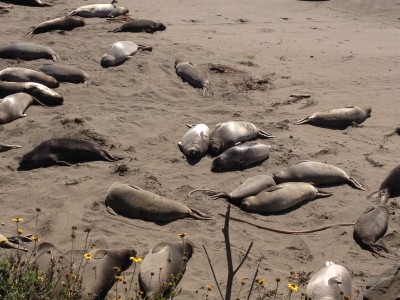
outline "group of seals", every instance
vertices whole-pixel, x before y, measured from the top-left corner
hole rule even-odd
[[[0,71],[0,81],[17,82],[34,82],[39,83],[46,86],[50,88],[55,88],[59,87],[59,82],[53,77],[48,75],[43,72],[30,69],[17,67],[7,68]]]

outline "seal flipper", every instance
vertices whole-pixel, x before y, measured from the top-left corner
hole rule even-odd
[[[390,196],[389,191],[388,193],[387,189],[383,189],[375,192],[367,196],[367,199],[372,199],[372,201],[377,202],[381,202],[379,203],[385,204],[388,200]]]
[[[67,162],[63,161],[56,160],[58,161],[54,161],[54,164],[60,166],[71,166],[73,165]]]
[[[215,217],[206,215],[206,214],[201,212],[198,210],[191,208],[189,208],[190,210],[189,214],[187,215],[195,219],[200,220],[211,220],[215,219]]]
[[[111,207],[106,205],[106,208],[107,212],[111,214],[111,215],[118,216],[118,215]]]
[[[121,160],[124,158],[114,156],[105,150],[102,149],[100,154],[102,158],[103,158],[107,161],[116,161]]]
[[[307,118],[303,118],[295,122],[293,123],[297,125],[305,124],[309,123],[311,121],[311,117],[305,117]]]
[[[19,145],[11,145],[0,143],[0,152],[8,151],[8,150],[20,148],[22,147]]]
[[[317,189],[317,195],[322,198],[329,197],[333,195],[333,193],[329,192],[319,189]]]
[[[211,88],[211,85],[209,84],[207,84],[203,87],[202,92],[202,96],[205,97],[209,97],[213,95],[214,94]]]
[[[259,137],[268,138],[275,138],[277,137],[273,135],[266,132],[262,130],[258,130],[258,133]]]
[[[349,178],[347,180],[350,185],[358,189],[365,191],[365,188],[354,178],[349,176]]]

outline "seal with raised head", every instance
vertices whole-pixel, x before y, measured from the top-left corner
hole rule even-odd
[[[344,267],[335,263],[327,261],[325,267],[321,269],[312,276],[307,286],[306,291],[306,300],[320,300],[324,299],[328,300],[339,300],[346,299],[346,295],[351,300],[352,287],[351,278],[349,271]]]
[[[70,31],[78,27],[82,27],[85,25],[85,21],[79,18],[77,18],[66,16],[68,17],[61,17],[50,20],[47,21],[40,24],[33,29],[33,30],[26,36],[31,37],[36,34],[45,33],[51,31],[57,30]]]
[[[213,95],[213,92],[211,88],[210,82],[206,73],[199,67],[195,63],[183,61],[179,60],[175,60],[175,67],[177,75],[185,82],[187,82],[195,88],[202,89],[202,97],[208,97]]]
[[[353,123],[360,124],[364,122],[368,118],[371,116],[371,107],[367,106],[363,107],[351,106],[347,107],[329,110],[324,112],[317,112],[308,117],[299,120],[294,123],[298,125],[303,124],[309,124],[326,127],[346,127]]]
[[[40,0],[22,0],[24,1],[18,0],[3,0],[4,2],[11,3],[17,5],[29,6],[40,7],[47,7],[52,6],[52,4],[45,2],[44,2]]]
[[[55,88],[59,87],[59,82],[55,78],[48,75],[42,72],[30,69],[17,67],[10,67],[12,68],[7,68],[0,71],[0,80],[4,81],[13,82],[34,82],[42,84],[50,88]]]
[[[194,249],[193,243],[186,239],[181,242],[161,242],[154,246],[148,253],[140,264],[140,268],[138,277],[140,290],[143,292],[142,297],[149,297],[151,300],[158,296],[166,296],[171,289],[171,285],[176,286],[179,282],[185,272],[187,263],[192,256]]]
[[[90,82],[89,75],[84,71],[76,67],[60,63],[55,63],[53,64],[46,64],[39,67],[40,71],[48,75],[53,77],[60,82],[67,82],[79,84],[78,83]]]
[[[145,50],[152,51],[152,47],[144,45],[139,45],[131,41],[119,41],[110,45],[106,52],[101,59],[101,66],[104,68],[120,65],[126,60],[131,57],[139,50]]]
[[[121,215],[130,218],[139,219],[147,221],[160,222],[168,222],[188,217],[200,220],[210,220],[215,218],[210,216],[209,216],[193,208],[190,208],[184,204],[175,200],[172,200],[142,189],[136,186],[115,182],[109,189],[106,196],[105,204],[109,213],[116,215]]]
[[[12,149],[17,149],[22,147],[20,145],[16,145],[6,144],[0,142],[0,152],[4,152]]]
[[[278,183],[289,182],[308,182],[316,184],[325,185],[346,183],[357,189],[365,190],[362,186],[357,180],[350,176],[344,171],[337,167],[332,165],[314,161],[304,161],[289,167],[285,170],[273,173],[274,180]]]
[[[205,156],[208,150],[210,130],[207,125],[203,124],[198,124],[194,125],[186,124],[190,128],[184,135],[181,142],[178,142],[178,146],[181,152],[190,160],[198,160]]]
[[[399,191],[400,191],[400,164],[393,169],[389,172],[381,184],[379,190],[375,192],[368,196],[368,198],[372,198],[374,201],[378,201],[381,203],[386,203],[389,198],[395,193]]]
[[[118,7],[113,4],[90,4],[92,5],[88,5],[82,6],[72,11],[69,15],[70,16],[74,16],[76,15],[81,17],[90,18],[96,17],[101,18],[110,18],[116,17],[121,15],[125,15],[129,13],[129,9],[124,7]]]
[[[7,96],[3,99],[0,99],[0,124],[4,124],[9,123],[19,118],[26,116],[25,111],[35,100],[31,95],[24,93],[18,93]]]
[[[13,42],[15,43],[8,44],[0,47],[0,58],[13,59],[31,60],[42,59],[51,59],[56,62],[59,58],[58,54],[51,48],[33,43],[21,42]]]
[[[300,182],[290,182],[288,183],[279,184],[262,191],[256,195],[247,197],[242,200],[241,209],[247,212],[252,212],[262,214],[281,212],[290,208],[302,202],[311,200],[322,197],[328,197],[332,195],[332,193],[321,190],[308,183]]]
[[[211,170],[213,172],[222,172],[236,170],[242,170],[260,164],[264,161],[269,158],[270,151],[270,147],[268,145],[252,142],[246,144],[234,146],[225,151],[221,154],[213,159]]]
[[[125,23],[118,28],[115,29],[110,32],[140,32],[153,33],[157,31],[164,31],[167,27],[162,23],[155,22],[151,20],[143,19],[138,19]]]
[[[383,237],[387,231],[389,219],[389,213],[388,209],[385,205],[381,204],[382,205],[372,206],[368,207],[364,212],[359,218],[354,226],[354,238],[359,244],[363,245],[375,255],[383,256],[379,251],[383,250],[388,253],[389,251],[385,245],[381,243],[376,242]]]
[[[215,156],[220,154],[227,149],[241,142],[252,140],[258,138],[271,138],[276,137],[264,131],[259,129],[253,124],[249,122],[243,121],[227,121],[229,122],[218,123],[215,127],[211,132],[209,142],[209,151],[211,155]]]
[[[36,168],[54,166],[52,165],[66,166],[70,166],[73,164],[91,161],[107,161],[111,162],[121,159],[112,155],[105,150],[101,149],[97,144],[85,140],[65,138],[59,138],[57,139],[51,139],[41,143],[32,150],[23,156],[19,163],[19,167],[18,170],[31,170]]]

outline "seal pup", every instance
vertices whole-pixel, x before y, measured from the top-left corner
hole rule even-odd
[[[33,241],[28,237],[31,237],[31,235],[23,236],[19,236],[7,237],[2,234],[0,234],[0,247],[3,248],[14,249],[21,250],[26,252],[29,250],[21,245],[24,242],[29,242]]]
[[[0,47],[0,58],[13,59],[31,60],[40,59],[51,59],[54,61],[58,61],[59,57],[57,53],[51,48],[33,43],[21,42],[13,42],[15,43],[8,44],[4,46]]]
[[[346,183],[355,188],[361,190],[365,190],[361,184],[357,180],[350,176],[343,170],[335,166],[319,162],[313,161],[304,161],[294,165],[290,166],[285,170],[273,173],[274,180],[278,183],[289,182],[295,182],[299,181],[325,185]]]
[[[17,93],[6,97],[4,99],[0,99],[0,124],[6,124],[11,122],[17,119],[22,117],[26,117],[25,111],[35,100],[31,95],[24,93]]]
[[[30,69],[17,67],[13,67],[11,68],[7,68],[0,71],[0,80],[4,81],[13,82],[34,82],[42,84],[50,88],[55,88],[59,87],[59,82],[55,78],[48,75],[42,72]]]
[[[120,160],[121,158],[113,156],[105,150],[101,149],[99,146],[92,142],[78,139],[62,138],[52,139],[43,142],[27,153],[20,159],[18,170],[31,170],[36,168],[54,166],[52,165],[66,166],[70,166],[73,164],[84,162],[101,160],[110,162]]]
[[[188,83],[195,88],[202,89],[202,97],[208,97],[214,95],[207,75],[195,64],[191,62],[187,62],[179,60],[175,60],[175,67],[176,73],[183,81]]]
[[[242,170],[259,164],[269,158],[270,150],[270,146],[265,145],[259,143],[251,142],[249,143],[235,146],[230,148],[218,156],[214,158],[211,168],[211,172],[221,172],[235,170]]]
[[[352,287],[351,278],[350,274],[346,268],[338,264],[331,262],[327,261],[326,266],[313,275],[310,280],[307,286],[306,291],[306,300],[320,300],[324,299],[329,300],[341,300],[346,298],[342,298],[346,296],[351,297]]]
[[[166,198],[148,191],[142,190],[141,188],[131,185],[116,182],[112,184],[107,193],[105,203],[108,212],[114,215],[122,215],[129,218],[139,219],[147,221],[160,222],[168,222],[187,217],[190,217],[199,220],[210,220],[215,218],[203,213],[180,202]]]
[[[386,203],[391,196],[395,193],[399,191],[400,191],[400,164],[390,171],[381,184],[379,190],[375,192],[368,196],[368,198],[372,198],[375,201],[377,201],[381,203]]]
[[[227,149],[241,142],[252,140],[258,138],[271,138],[276,137],[264,131],[259,129],[253,124],[249,122],[241,121],[230,121],[217,124],[210,134],[209,151],[211,155],[216,156],[220,154]]]
[[[52,6],[52,4],[45,2],[44,2],[40,0],[22,0],[24,1],[18,0],[3,0],[4,2],[9,3],[15,4],[18,5],[28,6],[41,7],[47,7]]]
[[[162,23],[155,22],[151,20],[142,19],[138,19],[125,23],[118,28],[115,29],[109,32],[140,32],[153,33],[157,31],[164,31],[167,27]]]
[[[190,128],[184,135],[181,142],[178,142],[178,146],[181,152],[185,155],[188,160],[199,160],[207,154],[208,149],[210,130],[207,125],[203,124],[198,124],[194,125],[186,124]]]
[[[85,25],[85,21],[79,18],[75,18],[67,16],[65,17],[61,17],[50,20],[47,21],[42,23],[35,27],[32,31],[27,34],[27,37],[31,37],[36,34],[45,33],[51,31],[57,30],[70,31],[78,27],[82,27]]]
[[[382,205],[372,206],[368,207],[364,212],[359,218],[354,226],[354,238],[359,244],[363,245],[375,255],[383,256],[379,251],[383,250],[388,253],[389,251],[387,247],[381,243],[380,245],[376,242],[383,237],[387,231],[389,219],[389,213],[388,209],[385,205],[381,204]]]
[[[106,52],[101,59],[101,66],[104,68],[120,65],[126,60],[131,57],[139,50],[145,50],[152,51],[152,47],[144,45],[139,45],[131,41],[119,41],[110,45]]]
[[[325,127],[346,127],[353,123],[360,124],[364,122],[364,121],[371,116],[371,107],[367,106],[363,107],[353,106],[335,109],[322,112],[317,112],[308,117],[301,119],[293,124],[301,125],[302,124],[310,124]]]
[[[260,192],[257,195],[244,198],[240,206],[242,210],[261,214],[274,213],[286,210],[302,202],[311,200],[322,197],[328,197],[332,195],[332,193],[321,190],[308,183],[298,182],[290,182],[288,183],[278,184]]]
[[[169,293],[171,287],[170,282],[173,286],[177,286],[182,277],[185,272],[187,263],[192,256],[194,249],[193,243],[188,240],[184,240],[181,242],[162,242],[157,244],[150,250],[141,263],[138,277],[140,290],[143,292],[142,297],[143,298],[155,299],[158,295],[165,296]]]
[[[4,152],[12,149],[17,149],[22,147],[19,145],[15,145],[5,144],[0,142],[0,152]]]
[[[78,16],[87,18],[91,18],[95,17],[102,18],[116,17],[121,15],[125,15],[129,13],[129,9],[124,7],[119,7],[115,6],[112,2],[112,4],[94,4],[82,6],[72,11],[69,15],[69,16],[73,16],[77,15]]]
[[[53,64],[46,64],[39,67],[40,71],[48,75],[53,77],[60,82],[81,83],[88,82],[89,84],[90,80],[89,75],[84,71],[76,67],[60,63],[55,63]]]

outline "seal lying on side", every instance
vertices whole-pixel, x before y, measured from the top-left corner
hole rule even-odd
[[[171,282],[173,286],[177,286],[182,277],[185,272],[187,263],[192,256],[194,245],[189,241],[184,239],[184,242],[161,242],[154,246],[148,253],[140,264],[139,277],[138,275],[140,290],[143,292],[142,297],[149,297],[149,299],[156,299],[157,295],[166,296],[171,289]]]
[[[92,5],[88,5],[82,6],[73,11],[68,15],[70,16],[74,16],[76,15],[81,17],[90,18],[94,17],[103,18],[116,17],[121,15],[125,15],[129,13],[129,9],[124,7],[116,7],[115,5],[111,4],[90,4]]]
[[[259,129],[253,124],[249,122],[241,121],[230,121],[217,124],[210,134],[209,150],[210,154],[215,156],[219,154],[238,143],[258,138],[271,138],[276,137],[264,131]]]
[[[28,94],[24,93],[17,93],[6,97],[4,99],[0,99],[0,124],[4,124],[9,123],[19,118],[26,116],[25,111],[35,100],[33,97]]]
[[[375,201],[377,201],[381,203],[386,203],[389,198],[390,197],[395,193],[399,191],[400,191],[400,165],[398,165],[388,173],[388,174],[383,181],[380,186],[379,191],[377,191],[368,196],[368,198],[372,198]]]
[[[187,217],[189,217],[200,220],[210,220],[214,218],[192,208],[187,207],[185,204],[177,201],[168,199],[159,195],[143,190],[141,188],[126,184],[115,182],[108,190],[105,202],[108,212],[115,215],[122,215],[131,218],[139,219],[147,221],[162,222],[168,222]]]
[[[40,71],[48,75],[53,77],[60,82],[81,83],[90,82],[89,75],[84,71],[76,67],[63,64],[59,63],[52,64],[46,64],[39,67]]]
[[[386,232],[388,227],[389,217],[389,213],[388,209],[385,205],[369,206],[355,223],[354,230],[354,238],[358,243],[363,245],[375,255],[384,256],[378,252],[383,250],[386,252],[390,252],[385,245],[376,243],[380,239],[384,236]]]
[[[288,183],[278,184],[260,192],[257,195],[244,198],[241,204],[241,209],[247,212],[252,212],[262,214],[281,212],[305,201],[312,200],[318,197],[328,197],[332,195],[332,193],[321,190],[308,183],[298,182],[290,182]]]
[[[166,27],[163,23],[158,23],[151,20],[142,19],[138,19],[130,22],[125,23],[120,27],[113,30],[110,32],[140,32],[153,33],[157,31],[163,31],[167,28]]]
[[[197,67],[194,63],[190,62],[186,62],[177,60],[175,62],[175,67],[177,75],[185,82],[188,82],[192,87],[202,89],[202,97],[208,97],[214,95],[207,75],[203,72],[201,68]]]
[[[19,145],[12,145],[8,144],[0,143],[0,152],[4,152],[12,149],[17,149],[22,147]]]
[[[371,107],[368,106],[364,107],[352,106],[343,108],[329,110],[325,112],[319,112],[315,113],[308,117],[302,119],[294,123],[297,124],[305,124],[307,123],[319,126],[330,127],[345,127],[353,123],[361,124],[368,118],[371,116]]]
[[[211,170],[213,172],[221,172],[235,170],[242,170],[259,164],[269,158],[270,151],[270,147],[266,145],[253,142],[249,143],[235,146],[227,150],[215,158],[212,163]]]
[[[70,31],[78,27],[83,27],[85,24],[84,20],[67,16],[68,17],[62,17],[54,19],[44,22],[40,24],[36,27],[29,33],[28,33],[27,37],[31,37],[36,34],[45,33],[50,31],[59,30]]]
[[[131,41],[119,41],[110,45],[108,49],[101,59],[101,67],[106,68],[119,65],[129,58],[137,52],[137,50],[145,50],[152,51],[152,47],[147,46],[143,45],[139,45]]]
[[[360,183],[359,183],[353,178],[349,176],[346,172],[339,168],[335,166],[319,162],[311,161],[305,161],[289,167],[286,170],[274,173],[273,175],[274,179],[277,183],[290,182],[295,182],[299,181],[325,185],[330,184],[334,184],[347,183],[355,188],[362,190],[365,190]]]
[[[375,277],[369,278],[366,284],[366,289],[363,295],[363,300],[370,300],[393,299],[400,299],[400,265],[397,261],[397,263],[392,262],[393,265]]]
[[[310,280],[307,286],[305,300],[320,300],[324,299],[329,300],[339,300],[346,299],[345,296],[350,297],[347,299],[351,299],[352,286],[350,274],[346,268],[340,265],[327,261],[326,266],[313,275]]]
[[[4,81],[13,82],[34,82],[42,84],[50,88],[55,88],[59,87],[59,82],[54,78],[42,72],[30,69],[17,67],[13,67],[11,68],[7,68],[1,71],[0,72],[0,80]]]
[[[33,241],[29,238],[33,235],[21,236],[17,236],[7,237],[1,234],[0,235],[0,248],[16,249],[19,250],[23,251],[27,251],[29,250],[22,245],[26,242],[30,242]]]
[[[36,99],[41,103],[47,106],[51,106],[60,105],[63,103],[63,97],[57,93],[45,86],[41,84],[33,82],[4,82],[0,81],[0,97],[5,97],[13,94],[22,92],[30,95]]]
[[[77,139],[61,138],[56,139],[51,139],[41,143],[32,150],[23,156],[19,163],[20,164],[18,170],[29,170],[42,167],[48,167],[53,165],[66,166],[70,166],[77,163],[100,160],[113,162],[121,159],[112,155],[105,150],[101,149],[99,146],[92,142]]]
[[[210,130],[207,125],[203,124],[190,125],[186,125],[191,128],[184,134],[181,142],[178,142],[178,146],[180,150],[187,158],[192,160],[201,159],[207,153],[208,149]]]
[[[12,3],[12,4],[28,6],[41,7],[45,7],[52,6],[52,4],[44,2],[40,0],[23,0],[25,1],[17,0],[2,0],[7,3]]]
[[[31,60],[40,59],[53,59],[51,60],[56,61],[60,58],[55,51],[50,48],[45,46],[32,43],[20,42],[16,42],[0,47],[0,58],[13,59]]]

